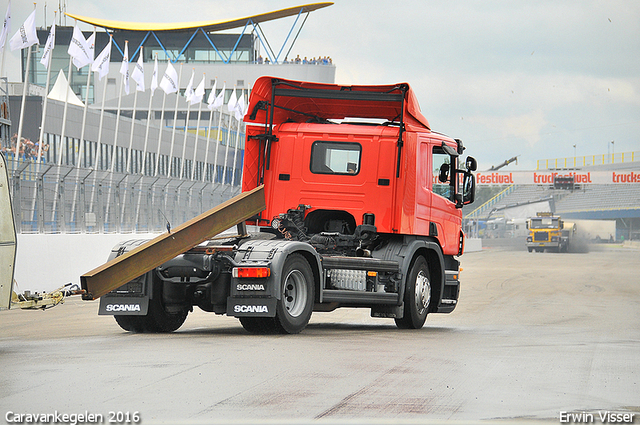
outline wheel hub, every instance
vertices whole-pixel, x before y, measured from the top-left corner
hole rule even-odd
[[[282,297],[285,309],[292,317],[296,317],[302,314],[306,303],[307,291],[306,282],[303,274],[298,270],[292,270],[287,276],[285,280]]]
[[[416,278],[415,289],[415,296],[416,304],[419,314],[422,314],[428,307],[430,303],[430,299],[431,291],[430,284],[429,280],[424,271],[420,270]]]

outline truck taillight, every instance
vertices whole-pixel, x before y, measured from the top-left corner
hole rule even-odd
[[[270,275],[270,267],[236,267],[232,269],[232,276],[235,278],[268,278]]]

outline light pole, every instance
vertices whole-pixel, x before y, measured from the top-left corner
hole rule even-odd
[[[614,145],[615,141],[613,141],[611,142],[612,146],[612,161],[610,162],[614,163],[615,159],[615,147]]]
[[[576,167],[577,158],[576,157],[576,144],[573,144],[574,154],[574,167]]]

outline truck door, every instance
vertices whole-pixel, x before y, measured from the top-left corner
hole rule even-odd
[[[458,253],[458,247],[459,233],[461,226],[461,221],[455,205],[455,192],[457,191],[456,180],[451,184],[451,176],[453,168],[457,167],[457,157],[447,154],[442,147],[442,140],[435,139],[431,139],[430,148],[431,158],[431,162],[429,183],[431,184],[431,221],[436,222],[437,232],[437,237],[442,247],[444,254],[455,255]],[[454,150],[457,147],[451,146]]]

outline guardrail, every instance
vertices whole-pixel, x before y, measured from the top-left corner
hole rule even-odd
[[[552,169],[571,168],[588,166],[612,164],[626,163],[631,162],[640,161],[640,151],[612,153],[598,155],[571,157],[537,160],[537,170],[546,169]]]
[[[42,164],[38,167],[31,161],[8,160],[15,223],[18,233],[130,233],[161,232],[166,230],[167,225],[176,226],[210,209],[241,192],[238,175],[233,183],[223,175],[215,176],[214,181],[205,181],[163,176],[147,176],[139,174],[126,174],[62,165]]]

